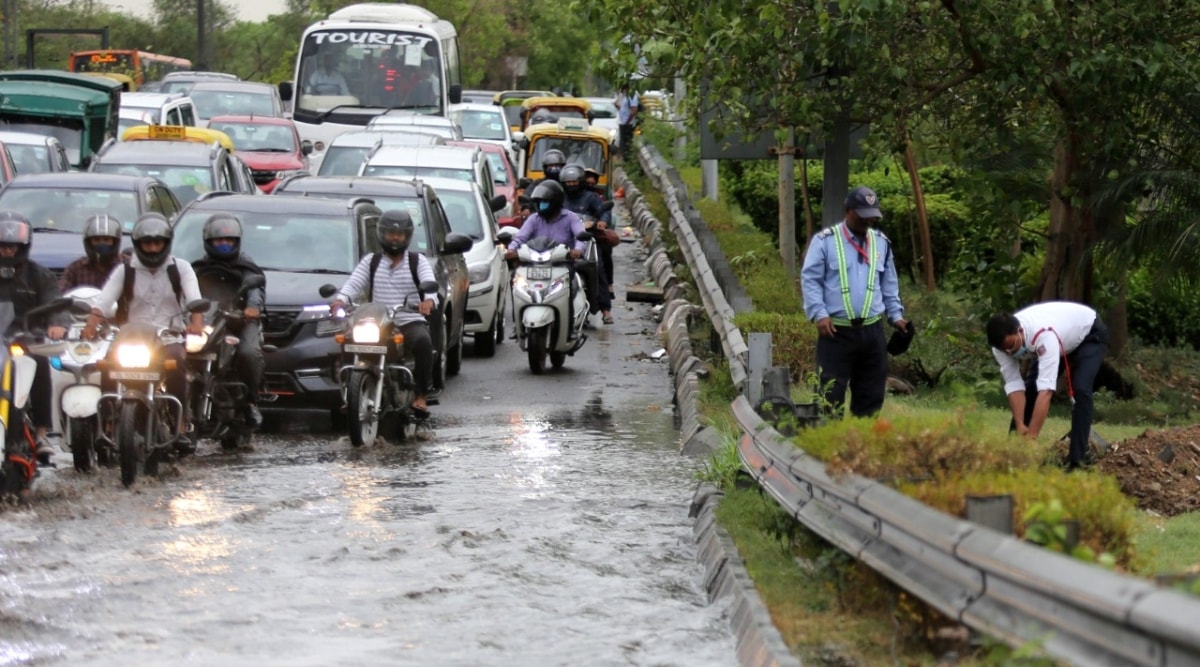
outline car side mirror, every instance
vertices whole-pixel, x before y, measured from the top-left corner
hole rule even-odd
[[[532,180],[526,177],[522,177],[518,182],[518,186],[523,189],[528,189],[532,184]],[[526,203],[525,201],[521,203]]]
[[[529,141],[523,132],[517,132],[515,136],[521,137],[518,139],[514,137],[514,143],[518,149],[523,150],[527,150],[529,146]]]
[[[496,237],[498,242],[507,245],[515,236],[517,232],[513,227],[506,226],[501,228],[497,233]]]
[[[465,234],[457,233],[449,233],[446,237],[442,255],[460,254],[469,251],[474,243],[473,239]]]
[[[503,194],[498,194],[491,198],[489,201],[490,208],[492,212],[497,212],[503,209],[507,204],[507,197]]]
[[[301,153],[306,156],[310,155],[314,149],[313,143],[309,140],[306,139],[301,142]]]
[[[207,312],[211,306],[211,300],[202,298],[191,301],[186,304],[186,310],[193,314]]]
[[[323,298],[330,298],[337,294],[338,288],[331,284],[325,284],[320,287],[318,291],[319,295]]]
[[[293,86],[293,82],[289,81],[283,81],[278,84],[279,95],[282,101],[291,101],[294,93]]]
[[[420,290],[426,294],[435,294],[439,292],[439,284],[435,281],[422,281],[420,284]]]
[[[457,83],[449,86],[448,92],[450,103],[455,104],[460,104],[462,100],[462,85]]]

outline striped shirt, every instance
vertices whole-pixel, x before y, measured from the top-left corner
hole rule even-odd
[[[412,295],[410,302],[418,298],[418,287],[413,282],[407,253],[395,261],[385,255],[376,270],[373,289],[373,302],[394,306],[403,304],[406,296]],[[367,283],[370,273],[370,266],[373,254],[368,254],[363,257],[334,299],[345,303],[357,299],[365,299],[367,295]],[[427,259],[423,254],[417,253],[417,275],[421,282],[437,280]],[[424,316],[417,312],[397,311],[393,319],[394,323],[400,325],[425,320]],[[438,295],[426,293],[425,298],[433,301],[436,307],[438,303]]]

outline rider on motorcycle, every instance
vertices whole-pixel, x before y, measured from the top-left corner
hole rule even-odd
[[[44,267],[28,259],[32,235],[31,225],[21,214],[4,210],[0,215],[0,301],[11,301],[15,317],[5,337],[20,331],[24,315],[33,308],[44,305],[61,296],[52,273]],[[38,363],[30,393],[31,418],[35,427],[36,453],[41,464],[49,464],[54,451],[47,439],[47,433],[52,422],[52,388],[49,360],[41,355],[29,355]],[[53,340],[61,340],[65,335],[69,317],[66,313],[58,313],[47,317],[47,336]]]
[[[542,170],[546,179],[560,181],[560,175],[561,171],[566,164],[566,159],[564,154],[559,149],[551,149],[546,152],[542,159]]]
[[[546,237],[571,248],[569,257],[580,260],[587,245],[576,237],[585,230],[583,222],[576,213],[564,207],[565,196],[562,185],[555,181],[546,180],[533,188],[531,200],[535,212],[524,223],[508,245],[506,259],[516,259],[518,249],[533,238]],[[603,306],[601,301],[607,294],[607,287],[602,291],[597,287],[598,275],[596,264],[585,260],[575,262],[573,269],[583,276],[587,297],[593,313],[603,309],[606,324],[611,323],[610,302],[606,299]],[[572,297],[576,284],[571,280]]]
[[[206,255],[193,263],[201,293],[220,304],[222,308],[236,308],[241,310],[244,319],[229,321],[229,330],[240,338],[235,357],[242,381],[248,389],[247,423],[255,428],[262,424],[262,416],[257,405],[265,364],[262,348],[260,315],[265,304],[265,288],[256,288],[243,295],[237,304],[231,301],[246,279],[253,275],[264,275],[263,270],[240,248],[243,235],[243,225],[238,217],[229,213],[216,213],[207,220],[203,228],[203,238]]]
[[[106,314],[116,305],[118,325],[128,321],[145,322],[159,328],[172,328],[178,326],[180,318],[187,322],[186,332],[197,335],[203,333],[204,313],[188,314],[183,307],[188,303],[201,298],[196,276],[190,263],[171,255],[173,232],[169,222],[160,214],[151,212],[142,215],[135,224],[131,236],[134,254],[114,267],[96,300],[83,334],[85,339],[94,339]],[[176,445],[186,450],[192,444],[184,434],[187,430],[188,387],[185,345],[181,342],[163,346],[166,357],[175,360],[175,369],[167,372],[167,391],[178,399],[184,407],[178,431],[180,435]],[[132,272],[130,280],[126,280],[126,272]]]
[[[608,211],[603,209],[604,205],[603,199],[586,185],[586,174],[582,165],[571,163],[562,168],[560,176],[565,192],[565,207],[578,214],[593,217],[597,229],[605,229],[609,224]],[[611,312],[613,269],[612,247],[598,242],[596,246],[603,270],[598,275],[599,303],[595,304],[603,311],[603,319],[606,324],[612,324]]]
[[[122,227],[121,222],[109,214],[98,214],[88,218],[85,224],[83,239],[85,254],[67,266],[59,282],[60,290],[65,293],[77,287],[102,287],[113,268],[119,261]]]
[[[382,261],[374,261],[375,253],[365,255],[330,303],[330,312],[336,314],[354,297],[368,294],[373,302],[396,306],[403,304],[410,298],[420,294],[420,283],[437,280],[425,254],[408,250],[414,235],[414,224],[410,214],[402,209],[387,210],[382,214],[377,225],[377,237],[383,252]],[[393,323],[404,336],[404,345],[414,358],[414,377],[416,395],[411,405],[414,414],[422,418],[429,416],[427,398],[432,376],[433,358],[433,344],[426,318],[437,306],[438,294],[424,294],[417,313],[398,308],[393,317]],[[410,263],[416,261],[416,283]]]

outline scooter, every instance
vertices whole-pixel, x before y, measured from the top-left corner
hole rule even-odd
[[[342,347],[345,364],[338,371],[350,440],[355,447],[374,442],[381,423],[387,417],[395,418],[397,438],[403,440],[410,436],[420,420],[410,405],[418,393],[413,371],[414,361],[406,352],[403,334],[393,329],[392,320],[397,311],[419,312],[420,303],[407,301],[392,308],[379,303],[347,304],[346,312],[333,314],[344,323],[341,331],[334,338]],[[323,285],[319,292],[324,299],[331,297],[338,291],[334,285]],[[438,286],[434,280],[420,284],[421,292],[436,293]],[[389,347],[396,350],[389,356]]]
[[[175,370],[175,360],[165,358],[164,345],[184,342],[184,330],[162,329],[146,323],[130,322],[123,325],[111,342],[116,357],[104,360],[100,365],[106,384],[116,386],[116,392],[101,395],[99,406],[103,428],[97,439],[118,452],[122,483],[128,488],[136,482],[140,466],[145,475],[156,475],[160,462],[172,460],[182,453],[174,445],[178,437],[183,406],[180,400],[165,390],[166,372]],[[187,304],[187,313],[204,313],[210,308],[208,299],[198,299]]]
[[[553,368],[562,368],[567,357],[574,354],[588,339],[582,330],[589,315],[589,306],[582,278],[574,269],[575,260],[569,257],[570,248],[546,237],[536,237],[520,247],[517,252],[519,263],[514,275],[512,289],[514,328],[521,349],[527,352],[530,371],[537,376],[545,372],[547,355]],[[499,238],[507,244],[515,235],[515,231],[508,227],[500,231]],[[588,242],[591,253],[592,235],[585,230],[578,235],[578,240]]]
[[[105,325],[96,341],[83,340],[82,333],[86,325],[87,313],[75,313],[67,334],[63,353],[50,359],[56,404],[55,415],[56,419],[55,430],[62,434],[72,453],[75,470],[86,473],[92,471],[96,464],[109,465],[116,462],[116,451],[99,445],[97,437],[101,430],[98,406],[102,394],[101,375],[98,364],[105,358],[116,329]],[[101,291],[93,287],[80,287],[67,292],[66,298],[90,304]]]

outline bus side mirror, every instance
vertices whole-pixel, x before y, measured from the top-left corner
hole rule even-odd
[[[290,81],[283,81],[278,84],[279,95],[282,101],[291,101],[294,93],[293,88],[293,83]]]
[[[462,99],[462,85],[457,83],[455,84],[451,84],[449,88],[449,99],[451,104],[460,104]]]

